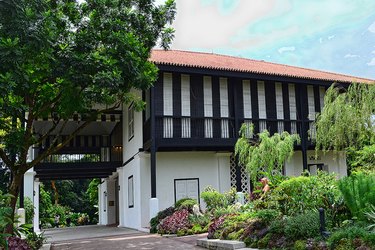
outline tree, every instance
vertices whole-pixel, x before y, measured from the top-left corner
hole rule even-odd
[[[253,124],[249,125],[243,124],[240,130],[240,137],[237,141],[235,147],[235,154],[239,156],[239,160],[240,164],[244,165],[250,176],[251,180],[255,183],[260,176],[266,176],[272,181],[276,175],[280,175],[282,172],[282,168],[285,162],[293,155],[295,143],[300,143],[300,137],[296,134],[291,135],[285,131],[280,134],[276,133],[272,136],[270,136],[269,131],[265,130],[257,135],[257,139],[251,139],[253,132]]]
[[[324,101],[324,107],[321,113],[317,116],[316,123],[317,130],[316,139],[316,150],[321,150],[326,151],[330,150],[337,151],[346,151],[349,161],[349,165],[355,164],[361,162],[361,164],[367,164],[363,161],[362,156],[368,154],[375,143],[375,85],[371,84],[363,84],[353,83],[346,89],[333,85],[327,90]],[[362,149],[366,151],[361,153]]]
[[[353,83],[346,90],[337,86],[333,85],[327,90],[324,100],[324,107],[321,113],[317,116],[316,123],[317,127],[316,144],[317,149],[328,150],[334,150],[338,151],[347,149],[348,147],[352,147],[356,149],[360,149],[365,145],[370,145],[375,143],[375,121],[374,117],[375,113],[375,85]]]
[[[145,104],[129,92],[132,88],[144,90],[150,87],[157,77],[157,67],[148,61],[151,49],[159,42],[166,49],[173,38],[173,29],[168,27],[175,14],[175,4],[173,0],[167,0],[164,5],[156,6],[152,0],[88,0],[84,1],[68,0],[2,0],[0,4],[0,131],[0,157],[12,173],[12,180],[9,187],[9,193],[13,195],[11,206],[14,212],[22,177],[26,171],[36,165],[46,157],[57,152],[69,142],[72,138],[100,115],[119,108],[122,103],[134,102],[136,108],[141,109]],[[28,161],[28,150],[33,145],[38,145],[51,134],[59,136],[63,132],[68,120],[76,113],[82,114],[84,118],[73,132],[63,142],[52,141],[51,146],[42,152],[33,161]],[[50,117],[53,123],[49,130],[37,135],[33,128],[34,119]]]

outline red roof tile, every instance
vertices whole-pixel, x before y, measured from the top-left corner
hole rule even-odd
[[[208,69],[232,71],[281,76],[307,79],[322,80],[336,82],[356,82],[373,83],[374,80],[363,78],[340,74],[327,72],[316,70],[273,63],[262,61],[236,57],[216,54],[207,53],[172,50],[165,51],[163,50],[153,50],[151,54],[150,60],[156,64],[163,65],[167,65],[187,67],[191,67]]]

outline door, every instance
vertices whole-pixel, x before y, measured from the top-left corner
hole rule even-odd
[[[199,179],[197,178],[191,178],[189,179],[175,179],[175,202],[183,198],[191,198],[196,199],[199,203]]]

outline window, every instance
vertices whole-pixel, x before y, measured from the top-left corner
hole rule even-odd
[[[128,111],[128,141],[130,141],[134,136],[134,105],[133,103],[129,106]]]
[[[128,206],[129,208],[133,208],[134,206],[134,188],[133,175],[132,175],[128,177]]]
[[[197,178],[189,178],[185,179],[176,179],[174,180],[175,198],[175,202],[183,198],[191,198],[196,199],[198,203],[199,201],[199,179]]]
[[[164,128],[163,133],[163,137],[166,138],[172,138],[173,136],[173,88],[172,73],[164,73],[163,78],[163,113],[165,117],[163,118]]]

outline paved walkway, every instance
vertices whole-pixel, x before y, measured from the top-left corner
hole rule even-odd
[[[48,242],[52,243],[52,250],[64,250],[75,249],[79,250],[90,249],[151,249],[159,250],[166,249],[175,249],[179,250],[188,249],[198,249],[202,250],[203,248],[196,246],[196,239],[206,237],[206,235],[199,235],[180,237],[167,238],[154,234],[145,233],[130,229],[113,227],[99,226],[93,225],[95,226],[87,226],[71,228],[59,228],[46,230],[45,234],[48,238]]]

